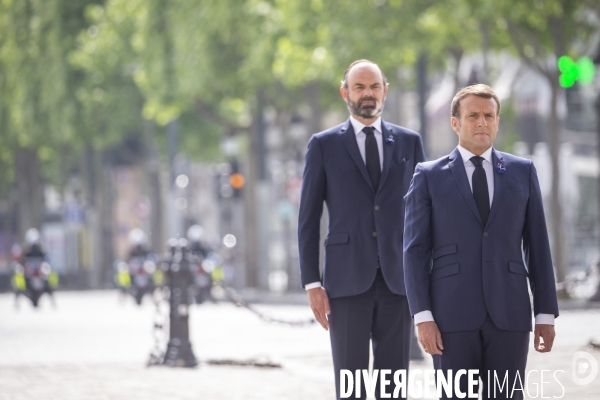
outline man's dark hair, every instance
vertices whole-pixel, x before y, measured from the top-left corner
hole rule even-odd
[[[388,86],[388,82],[386,77],[385,75],[379,66],[375,63],[369,60],[365,59],[361,59],[353,62],[349,65],[344,74],[341,84],[342,87],[347,90],[348,89],[347,78],[350,70],[356,65],[362,63],[369,63],[375,65],[379,70],[382,76],[383,82],[383,86],[386,87]]]
[[[460,103],[462,99],[469,95],[473,95],[484,98],[489,99],[493,98],[497,104],[497,118],[500,114],[500,101],[498,97],[491,87],[487,85],[483,84],[476,84],[465,87],[458,92],[454,97],[451,104],[451,116],[460,119],[460,113],[459,109]]]

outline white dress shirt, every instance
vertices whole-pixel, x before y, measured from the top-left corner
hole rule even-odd
[[[351,114],[350,119],[351,124],[352,124],[360,154],[366,166],[366,154],[365,149],[366,133],[362,131],[365,126],[368,126],[355,119]],[[377,144],[379,154],[380,166],[381,170],[383,170],[383,139],[381,123],[381,116],[373,124],[367,125],[376,129],[374,133]],[[321,282],[315,282],[305,285],[305,290],[321,287]]]
[[[350,116],[350,120],[353,127],[357,142],[358,147],[362,158],[366,165],[365,145],[366,139],[366,133],[362,131],[365,126],[367,126],[356,119],[352,116]],[[381,118],[379,117],[373,124],[367,125],[376,129],[374,133],[377,144],[379,155],[380,165],[381,171],[383,168],[383,139],[381,123]]]
[[[486,179],[487,179],[490,208],[491,209],[494,193],[494,179],[493,168],[492,151],[492,147],[491,147],[479,156],[484,159],[482,165],[486,174]],[[457,147],[460,153],[463,160],[466,172],[471,189],[472,191],[472,177],[475,169],[475,165],[469,160],[476,155],[459,145]]]
[[[486,174],[490,205],[490,209],[493,201],[494,191],[494,170],[492,161],[492,146],[480,156],[485,159],[482,165]],[[472,176],[476,166],[469,160],[476,155],[459,145],[457,147],[462,158],[465,168],[470,186],[472,192]],[[429,321],[435,321],[430,310],[425,310],[414,315],[414,323],[417,324]],[[535,324],[549,324],[554,325],[554,315],[550,314],[539,314],[535,316]]]

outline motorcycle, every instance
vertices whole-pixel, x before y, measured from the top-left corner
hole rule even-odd
[[[190,267],[193,279],[193,285],[191,286],[192,294],[196,303],[201,304],[207,300],[212,300],[211,291],[213,284],[213,280],[211,275],[214,268],[214,262],[210,257],[204,258],[199,255],[195,255],[191,260]]]
[[[53,292],[58,285],[59,277],[44,257],[30,256],[25,256],[21,262],[14,262],[14,273],[12,283],[17,295],[23,294],[30,299],[34,307],[38,307],[39,300],[44,293],[46,293],[53,298]]]
[[[150,253],[145,256],[132,256],[128,262],[120,261],[116,262],[116,271],[115,281],[123,293],[129,293],[134,297],[136,304],[141,305],[144,294],[152,294],[155,288],[162,285],[164,280],[162,271],[158,268],[153,254]]]

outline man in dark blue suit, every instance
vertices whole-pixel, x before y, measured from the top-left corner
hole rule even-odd
[[[308,146],[301,195],[298,230],[301,277],[308,294],[309,303],[319,323],[330,332],[337,394],[340,398],[340,370],[369,369],[369,341],[372,340],[374,369],[408,369],[409,349],[412,323],[406,298],[402,265],[402,242],[404,211],[403,197],[407,192],[415,165],[425,159],[420,136],[415,132],[381,121],[381,116],[387,91],[387,80],[378,66],[367,60],[360,60],[351,64],[345,72],[340,92],[348,107],[351,116],[345,123],[312,136]],[[324,265],[322,275],[319,268],[320,222],[325,201],[329,216],[329,228],[325,243]]]
[[[550,352],[554,338],[554,319],[558,314],[554,275],[540,190],[536,170],[531,161],[497,151],[493,147],[499,124],[500,100],[489,86],[478,84],[463,88],[454,98],[451,108],[451,124],[459,139],[459,145],[450,155],[417,166],[406,200],[406,215],[404,233],[404,257],[405,279],[410,310],[418,330],[418,338],[425,351],[433,355],[435,369],[447,375],[447,370],[478,369],[483,382],[483,398],[522,399],[526,364],[532,320],[528,283],[531,289],[535,319],[534,346],[537,351]],[[501,392],[494,385],[494,372],[502,382],[507,375],[509,385]],[[467,391],[467,380],[464,375],[460,385],[461,392]],[[512,390],[516,380],[516,390]]]

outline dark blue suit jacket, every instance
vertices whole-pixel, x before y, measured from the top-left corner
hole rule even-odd
[[[540,190],[536,170],[531,161],[493,150],[492,154],[494,169],[494,196],[486,227],[482,224],[459,150],[455,149],[450,155],[417,166],[406,200],[406,217],[404,235],[404,260],[407,294],[412,315],[430,309],[441,332],[452,332],[477,329],[482,326],[488,313],[498,328],[511,331],[526,331],[532,329],[532,320],[528,281],[532,291],[534,313],[558,314],[554,275]]]
[[[383,145],[383,168],[379,188],[373,187],[364,162],[360,154],[351,121],[347,119],[345,123],[320,133],[313,135],[308,145],[301,194],[298,231],[300,264],[302,285],[320,281],[331,298],[361,294],[370,288],[375,279],[379,257],[384,278],[390,289],[397,294],[405,294],[402,260],[402,242],[404,211],[403,197],[407,192],[416,164],[425,160],[421,138],[417,133],[382,121]],[[319,268],[320,222],[325,201],[329,215],[329,227],[325,245],[325,257],[322,277]],[[394,140],[386,141],[390,136]]]

